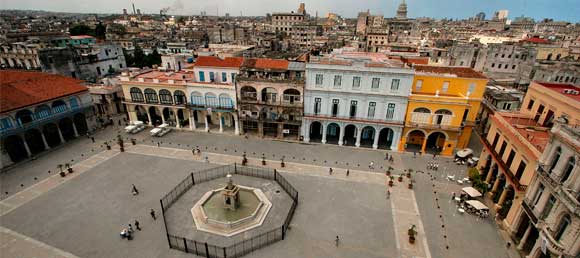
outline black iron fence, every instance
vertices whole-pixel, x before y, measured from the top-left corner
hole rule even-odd
[[[233,164],[190,173],[190,174],[160,200],[167,237],[170,248],[175,249],[205,257],[214,258],[240,257],[260,248],[267,246],[273,243],[284,239],[298,202],[298,191],[281,175],[274,169],[252,167]],[[228,246],[220,246],[194,240],[179,236],[173,235],[167,230],[167,222],[165,218],[165,213],[181,196],[195,185],[201,183],[226,176],[228,174],[236,174],[276,181],[292,199],[292,204],[283,225],[278,228],[265,232],[245,240],[240,241]]]

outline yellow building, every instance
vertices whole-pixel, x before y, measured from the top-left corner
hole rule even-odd
[[[399,146],[399,150],[430,152],[436,152],[442,155],[453,155],[456,148],[465,148],[468,143],[481,102],[487,82],[486,77],[470,68],[456,67],[426,66],[415,66],[415,75],[406,113],[404,133]]]

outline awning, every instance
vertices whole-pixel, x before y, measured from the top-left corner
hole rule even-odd
[[[457,156],[461,158],[465,158],[470,155],[473,154],[473,150],[472,150],[468,148],[461,150],[456,153]]]
[[[469,195],[469,196],[473,198],[482,196],[482,194],[476,189],[472,187],[466,187],[462,188],[462,191]]]
[[[469,200],[465,202],[467,203],[467,204],[478,210],[489,210],[489,208],[485,205],[479,201],[477,200]]]

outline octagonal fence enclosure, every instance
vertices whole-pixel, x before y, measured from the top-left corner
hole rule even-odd
[[[204,257],[215,258],[240,257],[247,254],[276,242],[284,239],[291,221],[298,202],[298,191],[280,174],[274,169],[262,168],[246,166],[242,166],[234,164],[193,172],[186,177],[164,196],[162,197],[160,201],[168,243],[170,248]],[[165,213],[182,195],[198,184],[227,176],[227,174],[234,174],[276,181],[281,188],[289,195],[292,201],[289,211],[283,224],[279,227],[244,240],[236,242],[227,246],[220,246],[175,235],[168,231],[167,223]]]

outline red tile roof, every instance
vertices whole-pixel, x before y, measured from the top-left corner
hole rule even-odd
[[[423,73],[449,74],[454,75],[458,77],[469,78],[473,78],[488,79],[484,75],[470,68],[462,67],[455,67],[437,66],[433,66],[415,65],[414,68],[416,72]]]
[[[257,58],[253,58],[251,59],[245,59],[243,65],[245,68],[254,69],[261,69],[282,70],[287,70],[288,68],[289,61],[281,59],[277,59]]]
[[[227,57],[224,59],[218,57],[212,56],[199,56],[195,62],[195,66],[202,67],[220,67],[239,68],[242,64],[243,62],[243,58],[239,57]]]
[[[541,44],[547,44],[551,43],[547,40],[535,37],[531,37],[533,38],[529,38],[527,39],[521,40],[521,42],[525,42]]]
[[[564,90],[574,90],[580,92],[580,88],[570,84],[547,83],[542,82],[534,82],[549,89],[555,92],[559,93],[576,101],[580,102],[580,94],[576,95],[569,93],[564,93]]]
[[[88,91],[87,87],[80,85],[82,81],[68,77],[46,73],[8,70],[0,71],[0,112],[2,113],[51,100],[78,93]]]

